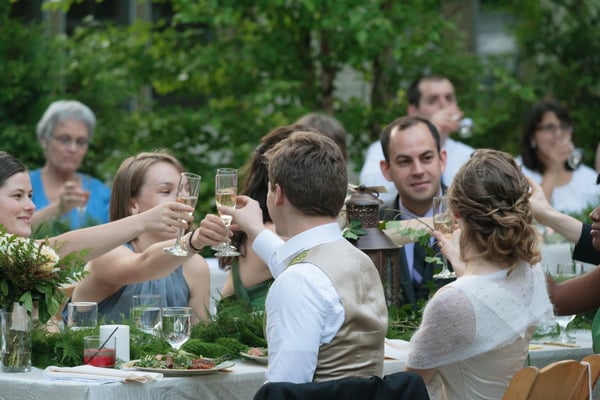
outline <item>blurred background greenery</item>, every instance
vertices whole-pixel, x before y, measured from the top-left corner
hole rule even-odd
[[[109,183],[120,162],[131,153],[168,147],[189,169],[204,176],[199,212],[212,212],[214,170],[222,166],[242,167],[261,136],[280,124],[289,124],[308,111],[331,113],[342,122],[349,134],[349,153],[356,172],[362,164],[364,151],[387,123],[406,112],[405,88],[418,75],[425,72],[445,74],[454,82],[460,106],[476,123],[473,136],[465,141],[472,146],[498,148],[516,155],[524,114],[532,103],[544,97],[554,97],[570,109],[575,119],[574,142],[586,150],[586,164],[593,166],[594,151],[600,140],[600,120],[595,116],[600,108],[600,32],[597,28],[600,2],[568,0],[520,1],[466,0],[266,0],[246,1],[224,0],[72,0],[34,1],[13,0],[0,2],[0,137],[3,149],[15,154],[33,168],[43,165],[43,155],[35,136],[35,125],[50,101],[61,98],[79,99],[95,110],[99,123],[83,169]],[[496,15],[511,45],[483,52],[479,34],[488,28],[480,15]]]

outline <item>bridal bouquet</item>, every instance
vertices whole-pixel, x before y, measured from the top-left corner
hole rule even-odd
[[[31,315],[35,305],[39,320],[44,323],[57,313],[66,296],[60,286],[79,280],[83,277],[85,263],[80,253],[71,253],[61,259],[48,243],[38,244],[35,240],[6,233],[4,229],[0,227],[0,307],[7,311],[13,311],[14,306],[22,308]]]

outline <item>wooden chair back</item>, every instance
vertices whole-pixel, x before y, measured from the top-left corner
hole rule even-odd
[[[589,371],[588,375],[589,381],[589,385],[587,379],[585,384],[580,385],[573,399],[588,400],[591,389],[592,390],[600,376],[600,354],[592,354],[582,359],[581,363],[587,367],[589,366]]]
[[[582,362],[588,362],[590,365],[590,379],[592,387],[594,387],[600,377],[600,354],[591,354],[582,359]]]
[[[575,360],[562,360],[549,364],[540,370],[534,385],[530,393],[529,399],[534,400],[545,400],[549,399],[564,400],[583,400],[588,398],[589,394],[589,378],[588,365]]]
[[[534,366],[529,366],[521,369],[515,374],[511,380],[503,397],[503,400],[527,400],[537,379],[540,370]]]

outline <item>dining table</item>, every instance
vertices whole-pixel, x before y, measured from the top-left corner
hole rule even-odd
[[[0,373],[0,399],[5,400],[138,400],[155,400],[164,399],[175,400],[188,399],[219,400],[251,400],[264,382],[266,366],[251,360],[240,359],[234,361],[235,365],[228,370],[216,372],[212,374],[180,376],[166,376],[161,379],[144,383],[105,383],[55,379],[49,378],[42,369],[34,368],[30,372],[22,373]],[[384,373],[389,374],[404,370],[405,360],[389,359],[384,361]]]
[[[94,381],[59,379],[50,378],[42,369],[34,368],[28,373],[8,373],[0,372],[0,400],[118,400],[122,399],[133,400],[183,399],[250,400],[265,381],[266,365],[249,359],[235,359],[232,368],[210,374],[194,375],[183,373],[183,376],[167,376],[147,383],[102,383]],[[574,343],[566,346],[552,342],[552,338],[535,339],[530,346],[527,364],[542,367],[554,361],[566,359],[580,360],[587,355],[593,353],[591,335],[590,331],[581,330],[574,332]],[[408,354],[408,342],[386,339],[386,358],[384,362],[384,374],[390,374],[404,370]]]

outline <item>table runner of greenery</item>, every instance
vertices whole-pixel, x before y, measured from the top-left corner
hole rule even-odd
[[[264,332],[264,313],[250,313],[243,307],[228,307],[206,321],[193,326],[190,339],[182,346],[182,350],[206,357],[215,358],[224,356],[231,359],[239,358],[239,352],[244,351],[251,347],[267,347]],[[51,333],[45,325],[39,324],[33,329],[33,350],[32,363],[35,367],[44,368],[50,365],[61,366],[74,366],[83,364],[83,338],[88,335],[98,334],[98,329],[71,330],[63,328]],[[131,359],[138,359],[148,355],[163,354],[171,351],[170,345],[163,339],[143,332],[137,328],[132,321],[121,322],[130,326],[130,351]],[[388,337],[408,340],[418,326],[420,319],[420,312],[407,308],[400,309],[390,308],[389,319]]]

